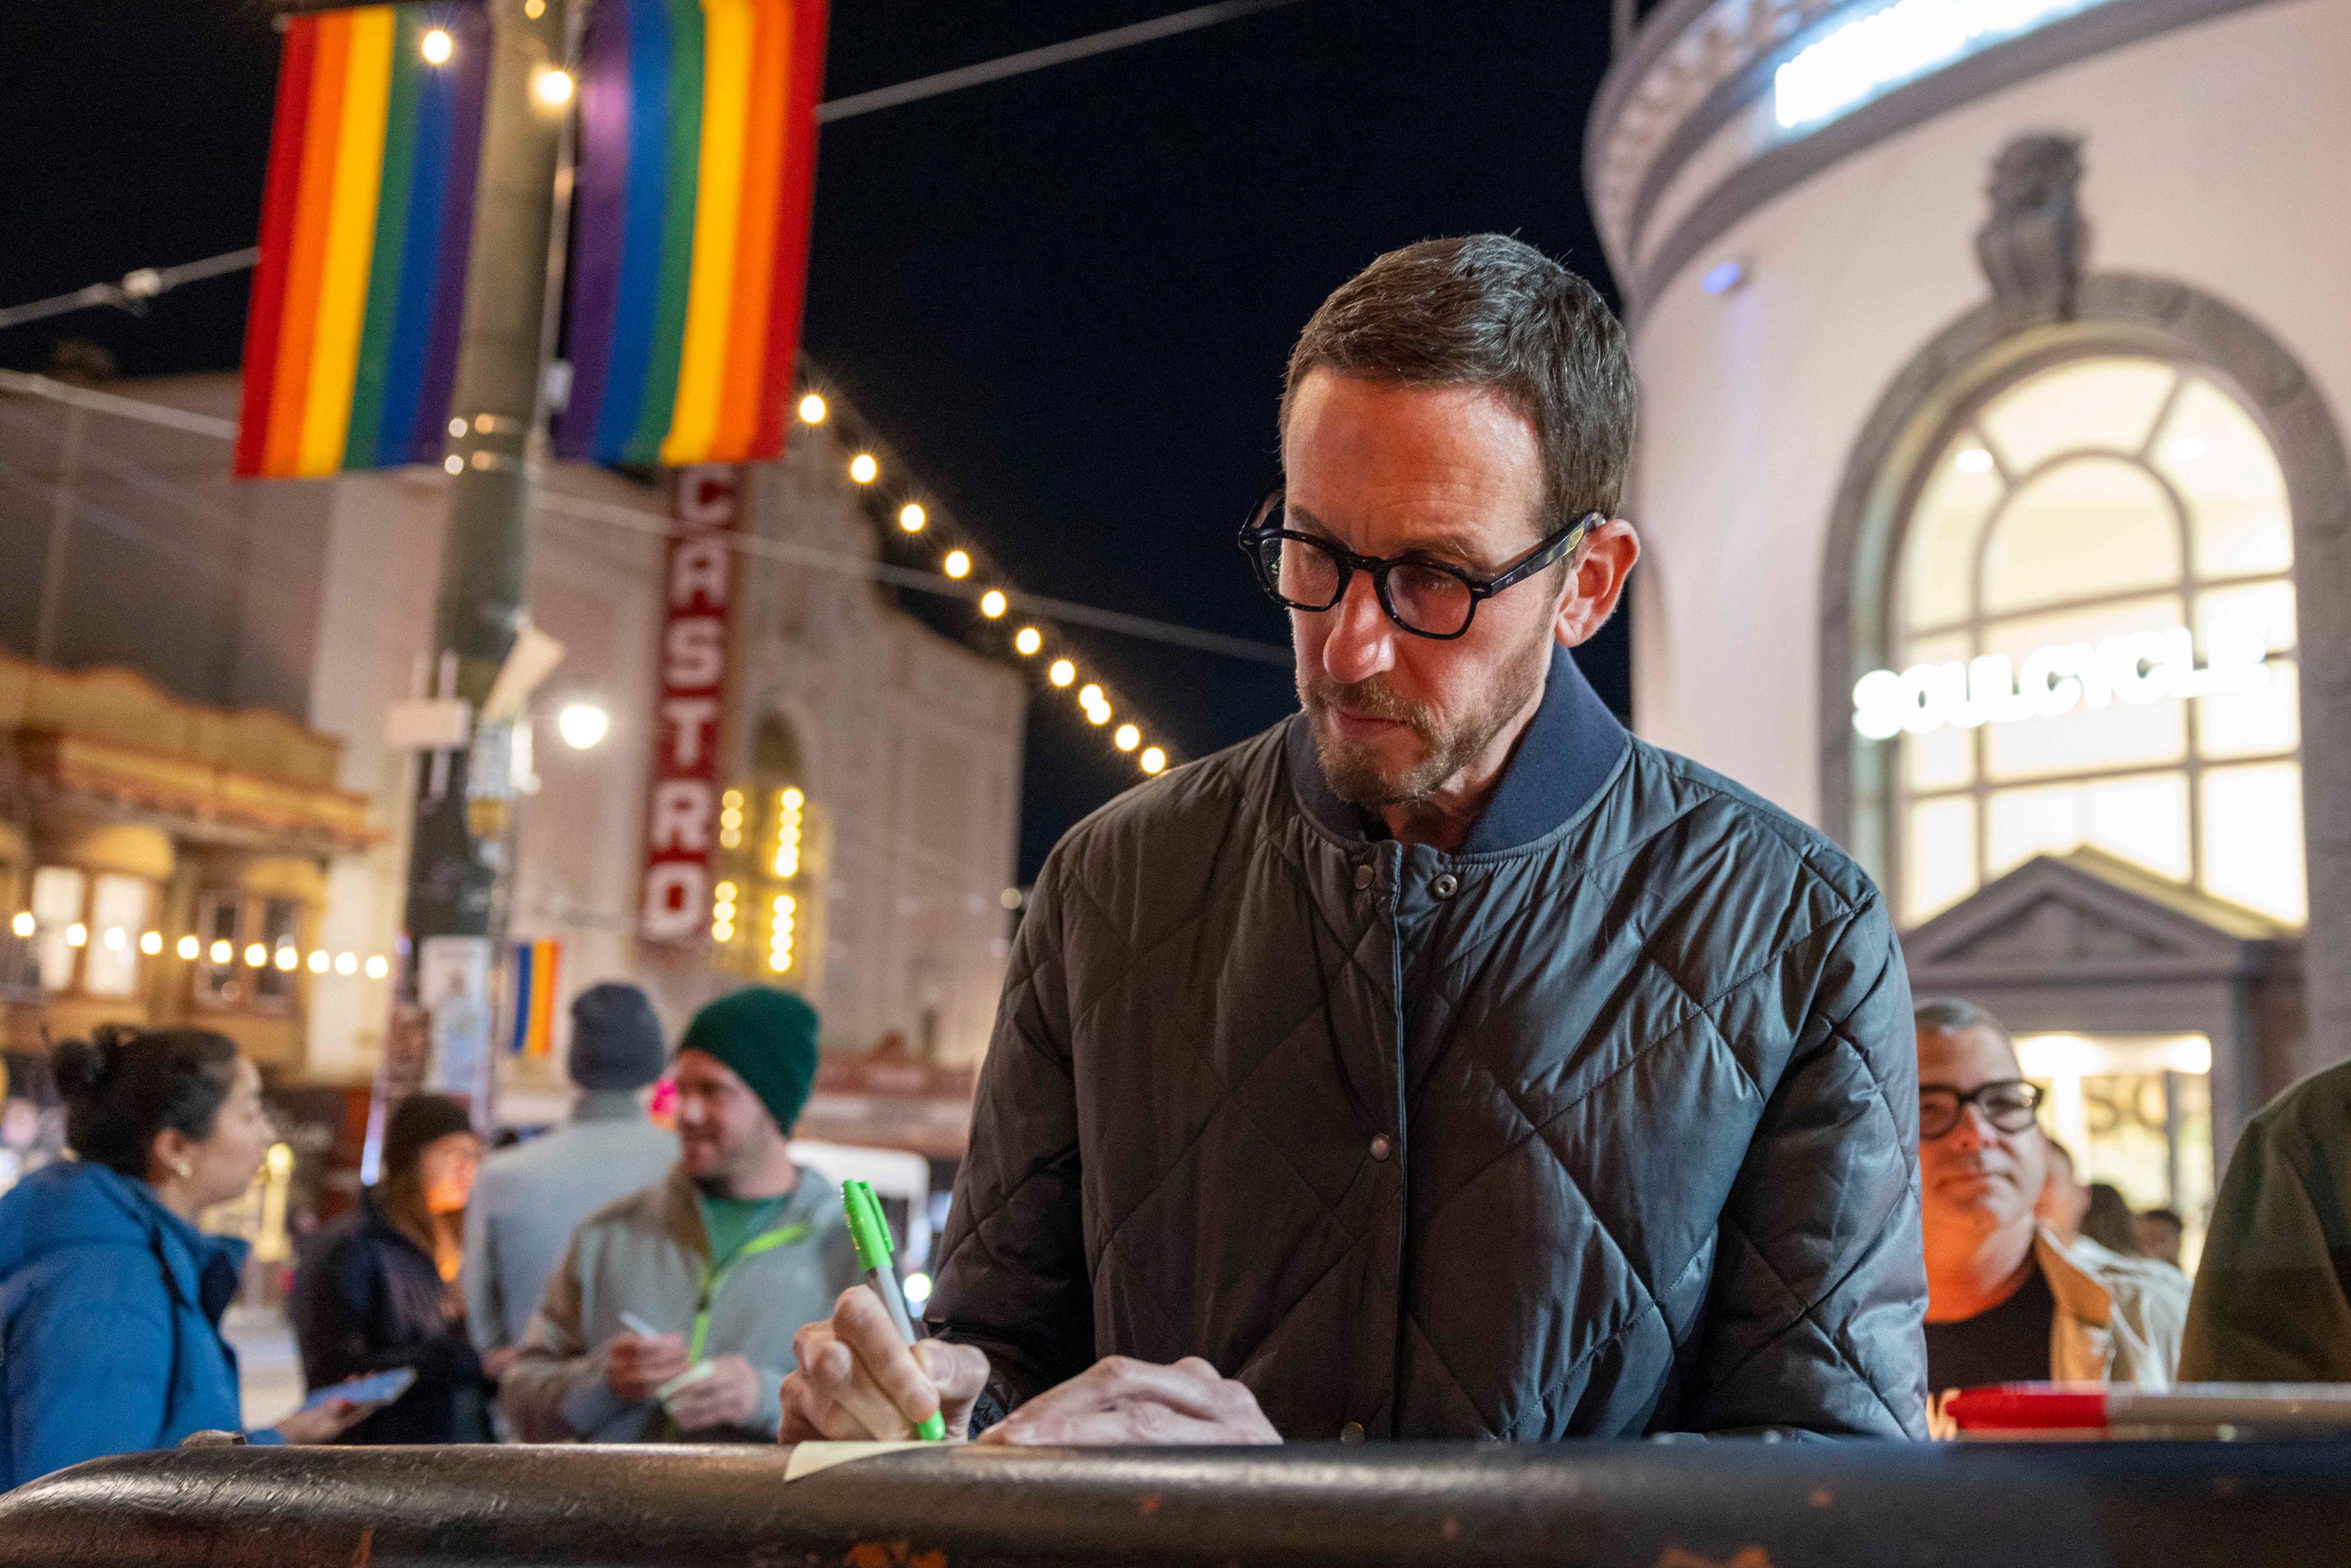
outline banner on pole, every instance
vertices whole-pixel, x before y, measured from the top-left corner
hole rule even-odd
[[[440,0],[429,5],[371,5],[296,16],[287,25],[243,367],[243,398],[234,469],[241,476],[299,476],[441,459],[457,356],[490,51],[489,26],[480,0]]]
[[[584,42],[576,247],[569,279],[570,395],[554,432],[560,456],[611,463],[684,465],[772,459],[781,455],[800,325],[827,20],[827,0],[595,0]]]
[[[508,1053],[539,1059],[553,1054],[560,944],[555,939],[542,939],[514,944],[513,988],[514,1019]]]

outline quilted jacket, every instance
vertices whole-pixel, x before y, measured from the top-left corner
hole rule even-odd
[[[1515,1439],[1775,1428],[1896,1437],[1925,1435],[1924,1281],[1916,1160],[1915,1051],[1907,980],[1887,913],[1869,879],[1820,836],[1712,773],[1626,735],[1559,651],[1541,705],[1479,823],[1456,853],[1374,838],[1322,779],[1303,717],[1127,792],[1073,830],[1050,857],[1017,940],[928,1314],[936,1331],[990,1354],[993,1399],[1008,1407],[1113,1353],[1164,1363],[1196,1354],[1248,1385],[1284,1437]]]

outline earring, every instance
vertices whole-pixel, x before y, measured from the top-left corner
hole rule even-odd
[[[190,1163],[183,1159],[174,1159],[169,1162],[171,1170],[181,1179],[186,1180],[193,1175],[193,1168]]]

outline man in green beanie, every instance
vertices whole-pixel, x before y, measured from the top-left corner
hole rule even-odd
[[[776,990],[751,988],[712,1003],[695,1018],[681,1042],[675,1070],[680,1161],[663,1182],[599,1210],[577,1230],[502,1385],[501,1407],[518,1438],[528,1441],[772,1441],[781,1416],[779,1386],[795,1363],[790,1337],[799,1325],[830,1312],[834,1299],[862,1278],[835,1185],[791,1162],[787,1141],[814,1082],[819,1018],[802,998]]]

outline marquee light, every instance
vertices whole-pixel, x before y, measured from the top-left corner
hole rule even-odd
[[[2029,718],[2062,716],[2078,708],[2103,709],[2118,701],[2131,706],[2261,689],[2271,680],[2264,632],[2258,623],[2215,627],[2208,641],[2206,664],[2198,668],[2193,635],[2185,626],[2136,632],[2102,641],[2047,644],[2028,653],[2019,667],[2004,653],[1868,673],[1855,685],[1853,726],[1865,738],[1886,739],[1904,732],[1923,736],[1948,727],[1968,728]]]
[[[1838,26],[1778,68],[1774,77],[1774,110],[1779,126],[1788,130],[1819,125],[1895,87],[1930,73],[1983,47],[2028,32],[2064,16],[2101,4],[2104,0],[1897,0]]]
[[[29,911],[18,913],[12,920],[11,928],[15,936],[20,938],[29,938],[35,935],[37,922]]]

